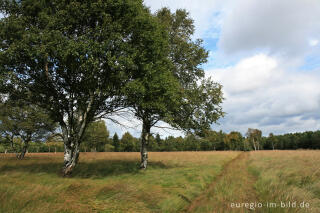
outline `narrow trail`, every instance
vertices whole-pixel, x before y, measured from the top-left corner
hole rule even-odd
[[[249,152],[243,152],[225,165],[221,173],[217,177],[214,182],[212,182],[204,192],[193,200],[187,208],[185,212],[218,212],[216,213],[225,212],[250,212],[254,209],[249,209],[243,206],[239,208],[233,207],[232,209],[232,203],[236,204],[247,203],[251,203],[258,202],[257,195],[254,188],[255,179],[248,171]]]

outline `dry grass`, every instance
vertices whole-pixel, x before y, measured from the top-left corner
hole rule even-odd
[[[305,212],[320,213],[320,151],[259,151],[255,152],[176,152],[150,153],[149,157],[150,161],[148,169],[144,171],[138,170],[140,153],[81,153],[79,163],[71,178],[62,178],[59,173],[63,158],[62,153],[52,154],[29,154],[25,160],[19,161],[12,155],[0,155],[0,212],[112,212],[180,212],[184,211],[195,212],[253,212],[248,207],[232,208],[230,203],[263,203],[263,208],[255,208],[255,212]],[[303,202],[309,203],[310,208],[281,208],[281,202],[286,203],[290,201],[299,204]],[[277,207],[266,207],[266,203],[277,203]]]
[[[252,152],[250,159],[250,171],[258,178],[255,187],[259,197],[264,202],[273,202],[280,205],[276,208],[269,209],[270,212],[309,212],[320,213],[320,151],[260,151],[258,152]],[[301,208],[297,207],[287,208],[282,208],[281,209],[281,202],[288,203],[289,201],[294,202],[298,205],[303,202],[310,204],[310,208]]]
[[[188,208],[188,212],[246,212],[258,209],[240,208],[232,208],[230,203],[253,203],[258,201],[253,185],[255,180],[248,172],[247,168],[248,164],[249,153],[243,152],[225,166],[222,172],[206,191],[205,191],[203,195],[198,197]]]
[[[13,155],[0,155],[0,212],[178,212],[188,206],[192,199],[200,194],[214,179],[222,170],[223,165],[237,156],[239,152],[174,152],[164,153],[150,153],[149,157],[150,161],[149,168],[145,171],[140,171],[138,167],[139,153],[81,153],[80,162],[73,174],[72,178],[62,178],[59,174],[62,164],[62,153],[52,154],[29,154],[25,160],[17,161]]]

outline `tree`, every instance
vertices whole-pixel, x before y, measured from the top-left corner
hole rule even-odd
[[[142,123],[141,140],[141,145],[140,149],[141,155],[141,161],[140,168],[145,169],[147,166],[148,157],[147,148],[151,135],[151,128],[159,121],[168,116],[169,108],[173,107],[179,99],[179,83],[172,73],[172,64],[168,58],[168,53],[169,49],[168,42],[168,37],[166,32],[163,27],[159,26],[159,21],[155,18],[147,20],[153,28],[151,30],[139,39],[135,40],[137,49],[141,53],[138,61],[136,61],[138,68],[137,72],[132,77],[133,80],[126,85],[124,92],[126,99],[125,101],[127,106]],[[148,66],[146,66],[146,62],[149,62]]]
[[[112,142],[114,147],[114,151],[117,152],[119,152],[119,148],[120,144],[118,135],[117,134],[116,132],[113,137]]]
[[[85,132],[83,138],[83,143],[81,144],[84,148],[86,150],[103,152],[105,146],[108,142],[109,133],[106,126],[104,121],[102,120],[98,121],[96,121],[89,124],[88,127]]]
[[[179,86],[173,77],[172,73],[166,69],[162,70],[165,66],[165,65],[153,70],[150,70],[150,75],[140,78],[130,84],[130,89],[127,89],[127,103],[130,107],[134,113],[137,118],[142,122],[141,145],[140,151],[141,153],[141,161],[140,168],[144,170],[147,166],[148,156],[147,148],[151,135],[151,129],[158,121],[163,120],[168,116],[169,108],[175,103],[178,98],[177,94],[178,94],[177,88],[179,88]]]
[[[21,152],[17,155],[17,159],[23,159],[27,151],[29,143],[32,141],[41,140],[45,140],[56,128],[56,124],[50,119],[45,111],[38,107],[34,105],[26,105],[25,103],[17,102],[13,102],[9,100],[4,103],[0,103],[0,134],[5,137],[6,141],[11,144],[11,148],[16,151],[14,144],[15,140],[18,139],[22,142]]]
[[[233,131],[228,134],[225,135],[225,142],[230,150],[244,150],[243,138],[240,132],[237,132]]]
[[[209,80],[203,79],[204,73],[200,65],[207,61],[208,53],[201,45],[201,39],[193,42],[191,38],[194,31],[193,21],[188,17],[188,13],[184,10],[178,10],[172,14],[169,9],[165,8],[154,14],[167,32],[167,37],[161,37],[167,39],[168,45],[168,52],[163,52],[155,58],[146,55],[143,60],[153,61],[154,67],[139,66],[143,68],[147,68],[146,72],[141,72],[148,74],[137,76],[130,86],[126,91],[127,103],[134,113],[137,118],[142,121],[141,146],[141,161],[140,168],[145,169],[147,166],[148,157],[147,148],[151,134],[151,128],[155,126],[160,120],[168,123],[175,128],[189,131],[192,129],[196,131],[210,128],[210,124],[216,121],[223,114],[219,105],[222,101],[221,86]],[[201,84],[197,84],[199,79],[202,79]],[[158,44],[166,46],[166,42]],[[163,34],[160,30],[159,34]]]
[[[275,137],[273,133],[270,133],[267,139],[266,140],[266,147],[267,149],[271,149],[274,150],[276,146],[277,142],[277,138]]]
[[[192,37],[194,30],[193,20],[189,17],[189,13],[185,10],[179,9],[173,13],[167,8],[163,8],[157,12],[156,15],[167,30],[169,37],[170,50],[169,57],[174,66],[173,67],[172,71],[180,83],[181,91],[179,106],[172,109],[171,117],[168,117],[166,121],[176,128],[203,136],[205,130],[209,130],[211,124],[216,122],[220,117],[224,115],[222,111],[221,104],[223,99],[222,95],[222,87],[220,84],[213,82],[210,78],[206,80],[204,71],[201,65],[207,62],[208,53],[202,45],[202,39],[193,40]]]
[[[260,149],[260,143],[262,135],[262,134],[261,130],[249,128],[246,134],[247,137],[250,142],[251,140],[251,142],[253,146],[255,151]]]
[[[136,147],[137,142],[138,144],[138,140],[132,136],[129,132],[126,132],[122,137],[120,141],[120,150],[124,152],[128,152],[139,151],[135,149]]]
[[[79,147],[83,139],[83,135],[89,123],[99,118],[105,117],[122,108],[120,89],[132,78],[132,73],[138,69],[135,61],[140,61],[141,55],[137,46],[137,41],[146,36],[154,29],[154,24],[147,20],[152,18],[148,10],[144,7],[141,0],[133,1],[111,0],[101,1],[97,0],[89,1],[79,1],[75,0],[65,1],[56,0],[48,1],[19,1],[3,0],[0,4],[0,12],[6,15],[0,22],[0,72],[6,72],[9,80],[4,81],[11,94],[23,99],[26,92],[31,92],[30,101],[47,110],[51,118],[61,126],[65,149],[63,175],[69,175],[78,162],[79,152]],[[146,48],[144,53],[150,55],[163,50],[159,49],[153,51],[149,43],[140,43]],[[144,60],[144,66],[149,67],[149,62]],[[150,39],[150,44],[154,40]]]

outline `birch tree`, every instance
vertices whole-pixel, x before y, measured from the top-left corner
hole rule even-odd
[[[141,57],[136,47],[137,43],[132,41],[144,36],[147,29],[153,29],[148,22],[142,21],[150,17],[149,13],[140,0],[109,0],[101,1],[97,0],[85,1],[72,0],[68,1],[63,0],[41,1],[34,0],[24,1],[3,0],[0,4],[0,11],[5,17],[0,20],[0,71],[8,73],[9,80],[5,81],[6,88],[11,88],[11,93],[23,98],[26,91],[31,93],[30,101],[46,109],[52,119],[61,126],[64,144],[64,160],[63,175],[69,175],[78,162],[79,154],[79,147],[88,124],[96,119],[105,117],[121,109],[123,105],[120,90],[132,77],[132,72],[138,69],[136,63]],[[150,46],[145,42],[145,47]],[[144,66],[148,66],[147,60]],[[152,54],[149,50],[148,54]]]
[[[221,105],[223,99],[222,86],[209,78],[206,78],[202,65],[207,62],[208,52],[202,45],[203,41],[200,39],[193,39],[193,36],[195,29],[193,22],[194,22],[187,11],[182,9],[178,9],[174,12],[172,12],[167,8],[162,8],[155,14],[167,31],[169,35],[169,58],[173,66],[171,71],[179,82],[181,89],[179,107],[173,108],[172,107],[170,116],[166,118],[166,121],[174,127],[192,134],[203,136],[204,132],[211,128],[211,124],[215,123],[218,119],[224,115]]]
[[[137,118],[142,122],[141,141],[141,161],[140,168],[147,169],[148,155],[147,148],[151,134],[151,128],[155,126],[160,120],[168,123],[174,128],[189,132],[193,131],[197,132],[210,128],[210,124],[214,123],[223,115],[221,107],[222,98],[221,85],[215,83],[209,79],[204,79],[204,72],[201,65],[207,61],[208,53],[202,46],[202,40],[193,41],[191,38],[194,32],[193,21],[185,10],[178,10],[173,14],[168,8],[163,8],[156,13],[155,16],[165,30],[166,36],[162,36],[162,40],[165,39],[168,44],[168,48],[166,52],[162,52],[155,57],[150,57],[147,55],[143,58],[148,61],[153,61],[153,66],[139,66],[143,69],[139,72],[145,75],[135,76],[134,81],[130,84],[126,91],[127,104],[134,113]],[[166,44],[164,43],[157,43],[158,47]],[[158,34],[163,34],[160,30]],[[157,37],[157,33],[152,35]]]
[[[246,135],[250,142],[251,141],[253,147],[255,151],[258,150],[260,150],[260,143],[262,135],[262,134],[261,130],[249,128],[246,134]]]

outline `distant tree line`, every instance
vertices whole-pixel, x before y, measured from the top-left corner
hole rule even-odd
[[[263,137],[260,130],[254,129],[249,129],[245,137],[239,132],[235,132],[225,133],[221,131],[217,131],[209,130],[201,137],[191,134],[184,137],[176,137],[170,136],[162,139],[159,134],[151,135],[149,139],[148,150],[160,152],[167,151],[211,151],[236,150],[240,151],[263,150],[283,150],[306,149],[320,149],[320,131],[308,131],[300,133],[293,133],[278,135],[269,134],[267,137]],[[83,142],[80,147],[80,152],[139,152],[141,148],[141,139],[133,136],[127,131],[121,138],[115,133],[111,138],[104,121],[98,121],[90,124],[85,134]],[[30,152],[61,152],[64,150],[62,141],[57,138],[46,141],[30,142],[28,150]],[[0,152],[13,152],[10,148],[9,144],[0,144]],[[23,143],[21,140],[15,140],[15,147],[22,147]]]

